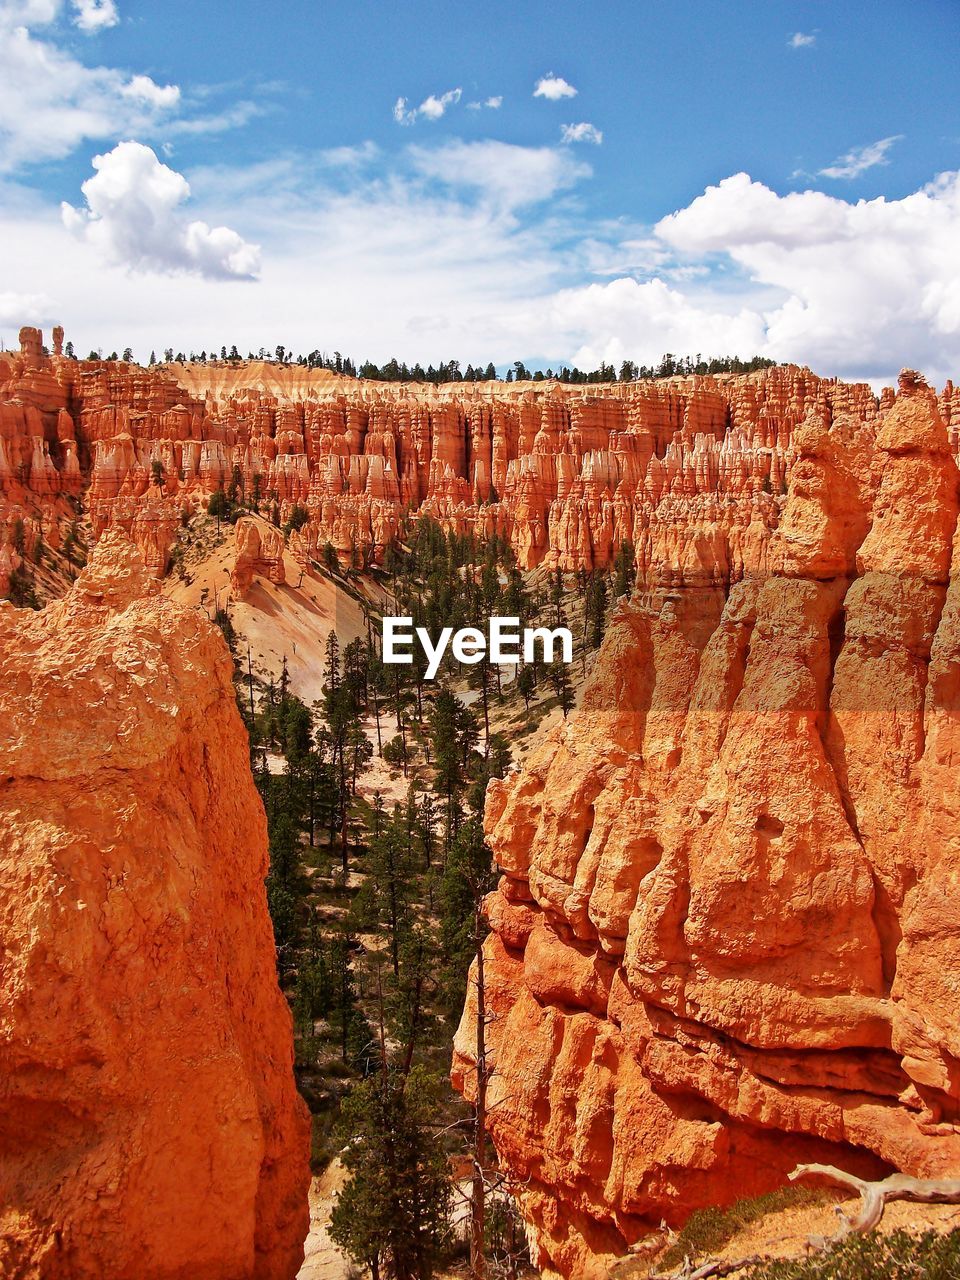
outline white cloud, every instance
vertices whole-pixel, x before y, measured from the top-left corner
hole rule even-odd
[[[0,192],[0,243],[17,246],[6,262],[2,288],[18,295],[43,295],[37,309],[64,323],[77,348],[191,349],[236,342],[243,351],[279,343],[302,352],[326,343],[361,359],[527,361],[595,367],[600,360],[655,362],[664,352],[760,355],[806,363],[825,375],[891,380],[904,363],[920,368],[939,383],[960,369],[960,174],[950,174],[900,200],[850,201],[815,190],[781,195],[744,174],[729,177],[653,227],[588,218],[575,190],[591,171],[570,148],[527,148],[461,141],[434,148],[408,146],[393,161],[381,152],[374,173],[357,157],[279,152],[255,167],[213,166],[188,173],[197,232],[187,235],[184,177],[167,170],[157,199],[150,184],[162,167],[147,154],[147,175],[96,198],[101,253],[89,251],[97,215],[81,218],[73,241],[39,198]],[[243,228],[244,236],[263,244],[263,268],[246,307],[224,307],[223,277],[237,274],[210,228],[222,223]],[[8,343],[16,341],[16,326],[31,319],[22,302],[0,309],[0,331]],[[131,272],[131,259],[154,274]]]
[[[264,114],[267,109],[260,103],[242,100],[211,114],[185,118],[181,116],[171,120],[165,120],[157,131],[169,136],[196,136],[219,133],[246,125],[251,120]]]
[[[119,15],[114,0],[72,0],[72,5],[76,13],[74,20],[75,25],[81,30],[87,33],[93,33],[117,25],[119,21]]]
[[[903,135],[894,135],[864,146],[852,149],[836,160],[829,166],[818,171],[818,175],[836,179],[853,179],[875,166],[888,164],[887,153],[894,144],[901,139]]]
[[[48,25],[56,19],[62,6],[62,0],[0,0],[0,27],[9,29],[17,26],[30,27]]]
[[[817,38],[815,33],[809,33],[795,32],[789,37],[788,46],[794,49],[808,48],[814,46]]]
[[[409,153],[416,171],[423,176],[440,182],[449,187],[479,191],[495,200],[499,207],[513,209],[550,199],[592,172],[589,167],[562,150],[546,147],[525,147],[493,140],[474,142],[456,141],[431,149],[412,147]]]
[[[380,148],[371,140],[367,140],[360,144],[353,146],[343,146],[328,148],[319,153],[319,158],[322,163],[333,168],[355,169],[372,161],[380,155]]]
[[[56,18],[62,6],[40,0],[0,6],[0,171],[10,172],[28,164],[65,157],[86,139],[111,138],[123,133],[149,133],[162,123],[179,102],[179,88],[174,85],[159,86],[146,75],[131,75],[109,67],[88,67],[50,39],[36,37],[32,28],[49,24]]]
[[[574,124],[565,124],[561,126],[561,134],[562,142],[566,144],[581,142],[587,142],[600,145],[603,139],[603,132],[587,121]]]
[[[439,95],[430,94],[418,107],[409,108],[405,97],[398,98],[394,106],[393,115],[396,122],[403,125],[413,125],[420,116],[430,120],[439,120],[449,107],[458,103],[462,95],[462,89],[458,87]]]
[[[690,297],[658,278],[641,283],[632,278],[620,278],[605,284],[594,284],[560,291],[550,299],[540,325],[546,322],[554,332],[554,342],[561,341],[571,360],[582,368],[596,368],[602,361],[618,364],[627,357],[645,363],[655,362],[664,352],[756,353],[764,346],[763,318],[745,306],[731,312],[717,300],[712,304]]]
[[[9,291],[0,291],[0,325],[18,329],[25,324],[35,325],[53,322],[53,304],[47,295],[40,293],[25,294]]]
[[[802,360],[829,372],[886,376],[904,364],[916,364],[943,376],[960,362],[960,173],[951,173],[903,199],[849,202],[813,190],[781,196],[742,173],[725,180],[655,226],[656,235],[673,249],[694,257],[720,253],[727,255],[757,290],[775,289],[776,301],[754,303],[766,329],[765,353],[779,359]]]
[[[56,20],[64,14],[64,0],[0,0],[0,173],[10,173],[37,163],[64,158],[86,141],[114,140],[119,136],[154,138],[215,133],[241,126],[267,109],[261,102],[238,101],[216,112],[193,114],[193,109],[209,95],[200,87],[187,104],[177,84],[157,84],[151,77],[106,66],[86,66],[69,47],[59,45],[65,32]],[[106,28],[108,14],[117,12],[112,1],[70,0],[79,26],[88,31]]]
[[[533,94],[534,97],[542,97],[551,101],[557,101],[562,99],[576,97],[578,90],[561,77],[555,76],[552,71],[537,81]]]
[[[153,109],[164,110],[175,107],[180,101],[180,88],[175,85],[158,86],[148,75],[136,74],[120,88],[120,93],[124,97]]]
[[[458,103],[461,97],[462,91],[459,87],[439,96],[431,95],[420,105],[418,112],[429,119],[436,120],[443,116],[448,106]]]
[[[227,226],[212,227],[203,221],[183,222],[178,215],[179,206],[189,198],[191,188],[183,176],[160,162],[151,148],[136,142],[122,142],[108,153],[94,157],[93,166],[98,172],[81,186],[87,207],[79,210],[64,202],[61,209],[65,227],[93,247],[108,261],[134,270],[197,274],[213,279],[252,279],[260,270],[260,246],[248,243]]]
[[[478,111],[485,108],[495,110],[501,107],[503,100],[503,95],[498,95],[489,97],[481,101],[472,101],[467,104],[468,109]]]

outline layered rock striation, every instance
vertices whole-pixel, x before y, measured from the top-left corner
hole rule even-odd
[[[203,507],[217,489],[258,501],[264,514],[285,525],[296,507],[309,517],[290,541],[301,561],[323,558],[329,543],[343,563],[378,561],[412,515],[425,514],[462,533],[509,537],[523,569],[544,563],[571,571],[605,566],[625,540],[634,544],[643,564],[711,555],[722,578],[755,553],[780,509],[795,456],[793,431],[812,414],[824,424],[874,422],[882,406],[867,386],[820,379],[807,370],[787,365],[744,376],[693,377],[585,388],[551,382],[420,385],[363,382],[305,368],[250,362],[141,367],[117,361],[74,361],[61,356],[62,334],[46,356],[38,329],[23,329],[20,352],[0,356],[0,573],[15,554],[13,523],[25,518],[30,538],[55,547],[80,509],[89,513],[94,539],[109,527],[120,527],[138,544],[153,574],[164,575],[179,522]],[[956,391],[948,385],[942,399],[954,452],[960,436]]]
[[[521,771],[489,787],[485,827],[503,878],[486,905],[492,930],[485,947],[489,1132],[517,1191],[546,1273],[599,1279],[615,1257],[662,1221],[677,1225],[695,1208],[771,1189],[799,1162],[818,1161],[868,1173],[896,1168],[917,1176],[960,1175],[960,787],[960,549],[955,444],[933,393],[907,373],[879,419],[811,410],[791,431],[789,492],[779,518],[753,515],[739,529],[740,567],[723,577],[710,536],[658,530],[632,599],[618,608],[577,715],[551,733]],[[469,1098],[476,1088],[476,986],[472,982],[454,1056],[454,1081]]]
[[[266,823],[249,768],[247,739],[232,695],[232,663],[219,631],[199,613],[163,601],[132,543],[118,530],[109,530],[70,593],[38,614],[0,604],[0,1273],[12,1280],[293,1280],[307,1229],[308,1117],[294,1085],[291,1017],[276,980],[273,936],[263,883],[267,867]]]

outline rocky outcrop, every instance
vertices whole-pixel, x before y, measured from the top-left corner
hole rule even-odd
[[[960,872],[960,654],[958,476],[951,440],[932,391],[908,372],[880,421],[834,411],[816,395],[790,430],[789,492],[780,518],[706,509],[675,532],[652,522],[636,593],[611,626],[578,714],[551,734],[522,770],[489,789],[485,827],[503,878],[487,905],[492,932],[486,945],[487,1041],[494,1068],[487,1099],[490,1133],[519,1196],[546,1273],[599,1279],[611,1260],[662,1221],[678,1225],[693,1209],[773,1188],[797,1162],[819,1162],[876,1173],[895,1168],[920,1177],[960,1173],[960,917],[955,889]],[[469,1098],[474,1090],[476,994],[472,985],[455,1048],[454,1081]]]
[[[235,561],[231,576],[231,584],[236,595],[242,598],[250,588],[255,574],[267,577],[269,581],[279,584],[285,583],[285,571],[283,559],[284,543],[282,532],[270,525],[252,518],[241,518],[235,526]]]
[[[0,602],[0,1181],[0,1272],[13,1280],[121,1280],[290,1280],[296,1274],[307,1228],[308,1120],[293,1080],[291,1018],[276,981],[273,938],[263,883],[268,861],[265,818],[249,769],[247,740],[233,698],[231,661],[219,631],[200,614],[161,600],[133,545],[118,530],[104,532],[92,561],[63,600],[34,615]]]

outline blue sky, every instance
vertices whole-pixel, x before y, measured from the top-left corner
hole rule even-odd
[[[908,362],[941,379],[960,370],[960,84],[956,72],[960,9],[955,1],[675,0],[671,3],[382,4],[140,4],[119,0],[0,0],[0,334],[9,344],[20,322],[61,320],[79,348],[185,349],[227,345],[338,349],[359,358],[596,364],[600,359],[654,361],[664,351],[764,353],[810,363],[823,373],[887,380]]]

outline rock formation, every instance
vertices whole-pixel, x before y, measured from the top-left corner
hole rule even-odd
[[[290,543],[301,561],[324,558],[329,543],[344,564],[379,561],[409,514],[425,514],[460,532],[509,537],[523,569],[544,563],[571,571],[603,567],[628,539],[643,560],[658,559],[669,540],[675,559],[709,553],[734,569],[742,555],[761,552],[762,530],[776,520],[795,455],[792,433],[803,420],[873,422],[880,406],[867,385],[819,379],[808,370],[783,366],[744,376],[682,377],[652,382],[576,387],[555,382],[419,384],[370,383],[297,366],[220,362],[143,368],[120,361],[78,361],[62,357],[62,333],[54,332],[53,355],[45,355],[40,330],[23,329],[20,353],[0,356],[0,546],[12,547],[14,521],[25,520],[32,537],[55,547],[77,515],[76,500],[88,511],[94,540],[108,527],[121,527],[138,544],[152,573],[163,576],[181,517],[200,510],[216,490],[258,502],[264,515],[283,525],[298,507],[308,518]],[[951,384],[940,399],[953,453],[960,449],[960,410]]]
[[[775,494],[748,513],[688,490],[685,518],[674,525],[659,516],[638,540],[639,582],[609,631],[578,714],[550,735],[524,768],[489,789],[485,828],[503,877],[486,906],[493,931],[485,947],[487,1046],[494,1069],[487,1100],[490,1133],[519,1196],[545,1272],[591,1279],[664,1218],[676,1226],[694,1209],[774,1188],[797,1162],[820,1162],[874,1175],[894,1168],[920,1177],[960,1173],[960,782],[960,545],[954,444],[933,392],[907,372],[880,419],[830,410],[819,393],[805,399],[803,420],[790,422],[789,492],[780,518]],[[475,1089],[476,989],[472,983],[455,1048],[454,1082],[470,1097]],[[741,384],[730,402],[733,419],[748,411],[755,384]]]
[[[241,597],[248,591],[255,574],[259,574],[278,584],[285,583],[285,570],[283,560],[284,541],[282,532],[270,525],[252,518],[241,518],[235,526],[235,541],[236,551],[234,568],[231,574],[231,581],[234,592]]]
[[[247,740],[234,702],[231,661],[219,631],[201,615],[164,602],[128,538],[111,529],[67,597],[37,614],[0,603],[0,1150],[0,1274],[34,1280],[293,1280],[307,1229],[308,1117],[294,1086],[291,1018],[275,976],[274,946],[263,883],[267,865],[266,824],[249,768]]]

